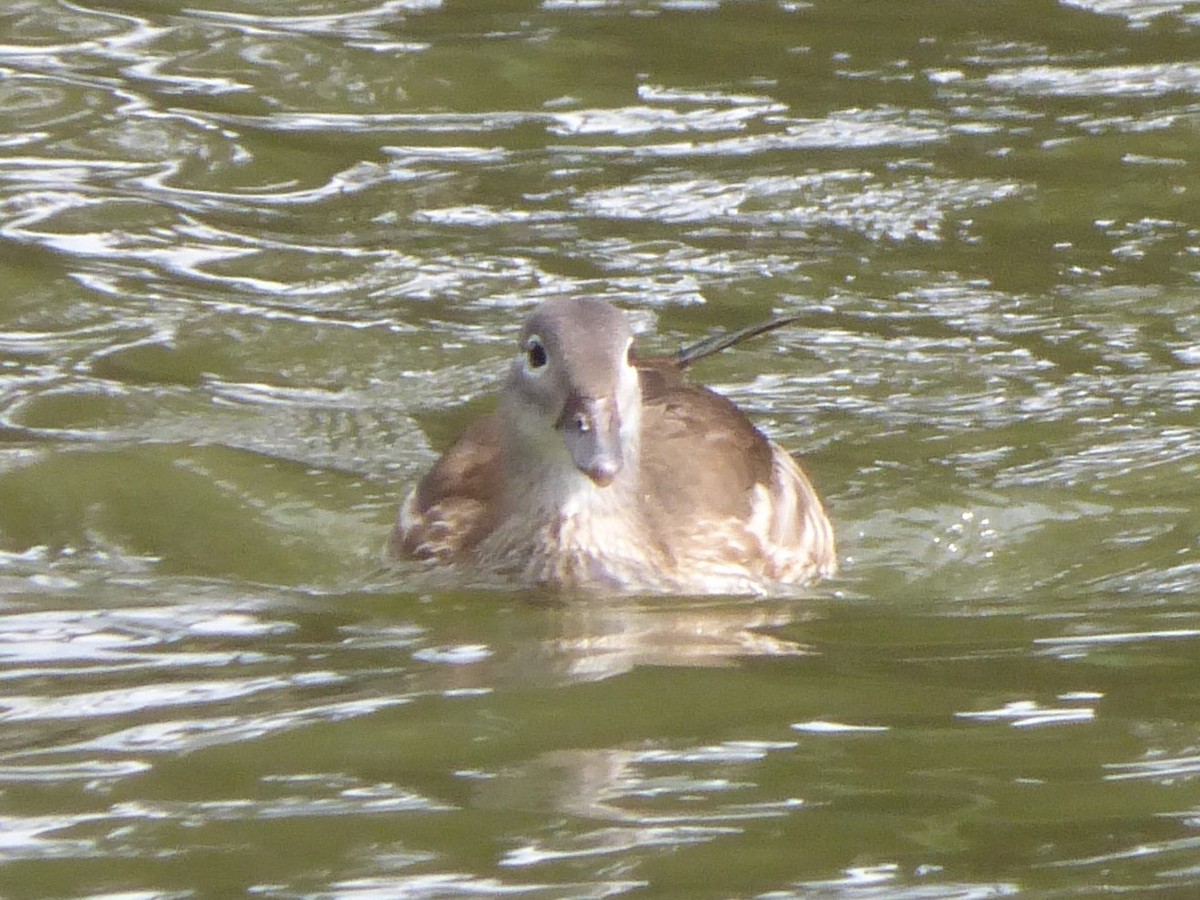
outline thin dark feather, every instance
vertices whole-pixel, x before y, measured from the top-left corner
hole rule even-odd
[[[775,318],[730,332],[719,333],[682,348],[676,354],[674,359],[679,368],[684,368],[701,359],[733,346],[743,341],[769,332],[794,323],[801,319],[801,315],[790,315]]]

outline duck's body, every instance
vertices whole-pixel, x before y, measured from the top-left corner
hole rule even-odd
[[[757,430],[730,400],[684,379],[681,360],[632,361],[632,336],[622,313],[601,300],[549,300],[530,316],[498,411],[474,423],[438,462],[403,504],[389,544],[394,555],[465,564],[525,584],[663,593],[761,593],[831,575],[837,569],[832,527],[809,480],[788,453]]]

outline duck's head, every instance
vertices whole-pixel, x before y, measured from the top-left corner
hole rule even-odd
[[[509,453],[523,458],[511,460],[516,467],[556,471],[577,470],[601,488],[609,485],[636,461],[641,405],[639,378],[633,358],[634,337],[624,313],[606,302],[594,299],[558,298],[541,303],[527,318],[520,333],[519,346],[503,394],[501,412]]]

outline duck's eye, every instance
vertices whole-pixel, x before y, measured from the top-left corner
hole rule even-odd
[[[527,360],[529,368],[534,369],[538,369],[546,365],[548,358],[544,345],[538,339],[534,338],[528,342],[527,351]]]

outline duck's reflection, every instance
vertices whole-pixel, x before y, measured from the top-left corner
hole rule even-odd
[[[686,667],[702,669],[731,666],[756,657],[797,657],[813,651],[796,638],[799,623],[822,615],[820,601],[791,599],[695,598],[618,598],[597,596],[511,599],[507,603],[491,597],[460,600],[451,613],[438,599],[436,621],[420,626],[421,637],[407,648],[416,666],[410,671],[416,691],[501,690],[518,685],[557,686],[608,679],[644,667]]]
[[[617,605],[591,598],[565,603],[550,616],[558,632],[544,638],[541,649],[557,671],[570,680],[586,681],[616,676],[640,666],[670,666],[715,667],[728,666],[748,657],[795,656],[809,652],[804,645],[776,632],[799,619],[802,613],[796,602],[741,602],[709,603],[693,600],[624,602]]]

